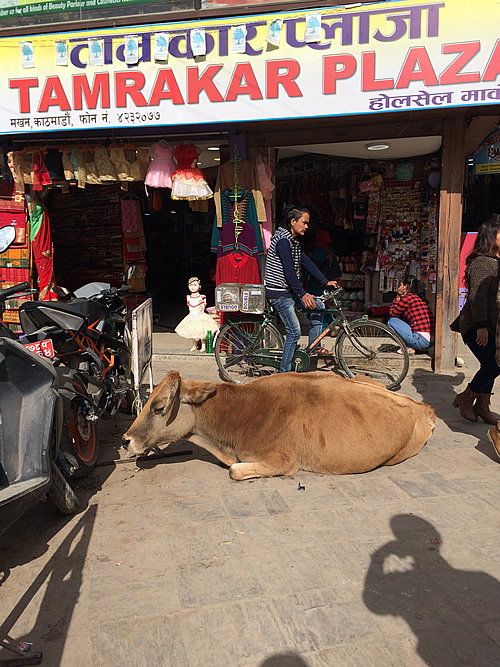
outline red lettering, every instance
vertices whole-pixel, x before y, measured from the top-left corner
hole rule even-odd
[[[460,73],[460,72],[480,50],[480,41],[473,42],[452,44],[442,46],[442,53],[459,53],[460,55],[444,70],[439,79],[440,84],[445,85],[460,83],[476,82],[480,80],[480,72]]]
[[[127,107],[127,96],[130,96],[132,101],[136,107],[140,107],[147,106],[147,102],[140,90],[145,86],[145,77],[143,73],[139,71],[133,71],[129,72],[115,72],[115,94],[117,107]]]
[[[184,101],[173,71],[169,68],[165,69],[160,69],[157,76],[149,102],[149,106],[158,106],[163,99],[171,99],[173,104],[184,104]],[[167,84],[168,88],[164,91],[164,84]]]
[[[82,95],[85,99],[85,104],[88,109],[96,109],[99,97],[101,95],[101,108],[110,108],[110,98],[109,75],[107,72],[104,72],[95,74],[92,88],[90,88],[86,74],[78,75],[73,75],[72,79],[73,87],[73,104],[75,110],[82,110]]]
[[[362,91],[373,91],[377,90],[390,89],[394,88],[394,81],[392,78],[384,79],[375,79],[375,52],[366,52],[362,53]]]
[[[239,95],[249,95],[251,100],[256,100],[263,99],[263,97],[256,78],[250,63],[238,63],[235,68],[228,89],[225,99],[225,101],[235,101]]]
[[[425,47],[414,47],[409,50],[395,87],[398,88],[408,88],[410,81],[421,81],[428,86],[434,86],[438,85],[438,80]]]
[[[495,81],[497,76],[500,72],[500,40],[498,40],[494,48],[487,65],[482,78],[482,81]]]
[[[9,88],[19,90],[19,107],[20,113],[30,113],[30,88],[34,88],[38,87],[38,78],[30,78],[26,79],[17,79],[9,80]]]
[[[280,60],[270,61],[266,62],[266,98],[273,99],[279,97],[279,85],[282,85],[288,97],[302,97],[302,93],[298,85],[295,80],[300,74],[300,65],[295,59],[284,59]]]
[[[188,104],[198,104],[201,91],[205,92],[210,102],[220,102],[224,101],[222,96],[216,86],[213,80],[215,76],[223,67],[223,65],[209,65],[203,72],[200,77],[198,67],[187,67]]]
[[[50,106],[58,106],[61,111],[67,111],[71,109],[69,102],[67,98],[61,82],[58,76],[54,76],[50,77],[47,77],[38,109],[39,112],[46,112]]]
[[[336,94],[336,86],[337,80],[347,79],[355,74],[357,67],[357,62],[355,57],[348,54],[342,55],[332,55],[323,57],[323,94]]]

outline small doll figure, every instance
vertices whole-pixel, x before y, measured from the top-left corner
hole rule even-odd
[[[175,329],[176,333],[183,337],[192,339],[193,344],[189,351],[197,351],[199,342],[201,341],[201,351],[205,352],[205,342],[207,331],[217,332],[217,325],[211,316],[205,313],[206,301],[206,296],[200,294],[201,284],[200,278],[193,277],[188,280],[188,288],[190,292],[186,299],[189,310],[189,314],[179,323]]]

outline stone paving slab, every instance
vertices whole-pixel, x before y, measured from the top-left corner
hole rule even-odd
[[[83,509],[73,517],[62,517],[47,503],[41,503],[0,539],[0,622],[3,636],[32,642],[44,655],[43,665],[70,667],[108,666],[236,667],[415,666],[453,667],[457,665],[500,666],[500,509],[498,499],[500,465],[485,437],[486,424],[463,422],[451,403],[475,370],[475,359],[460,350],[467,363],[453,375],[437,376],[425,368],[413,369],[401,391],[433,405],[439,418],[434,436],[415,458],[361,475],[332,476],[301,472],[292,477],[234,482],[210,454],[186,441],[174,444],[171,453],[189,452],[169,458],[101,466],[76,485]],[[173,367],[187,378],[219,381],[213,358],[170,359],[155,361],[155,382]],[[101,462],[120,457],[120,437],[131,419],[124,415],[103,425]],[[493,397],[493,406],[500,409],[500,399]]]

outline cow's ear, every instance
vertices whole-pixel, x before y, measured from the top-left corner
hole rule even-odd
[[[212,395],[216,393],[216,385],[212,383],[202,383],[186,380],[183,379],[181,384],[180,399],[182,403],[198,404],[203,402]]]
[[[180,376],[178,373],[171,371],[163,381],[164,385],[155,397],[153,401],[151,402],[150,411],[156,414],[161,414],[162,416],[166,416],[170,410],[180,385]]]

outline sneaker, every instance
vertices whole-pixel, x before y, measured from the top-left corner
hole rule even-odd
[[[489,430],[487,434],[488,439],[492,445],[498,458],[500,459],[500,435],[499,422],[497,425]]]
[[[409,355],[413,355],[416,353],[415,349],[411,348],[408,348],[407,351]],[[403,355],[403,351],[401,348],[397,350],[397,352],[398,354]]]
[[[314,352],[319,355],[322,356],[330,356],[334,353],[333,352],[323,347],[318,347]]]

